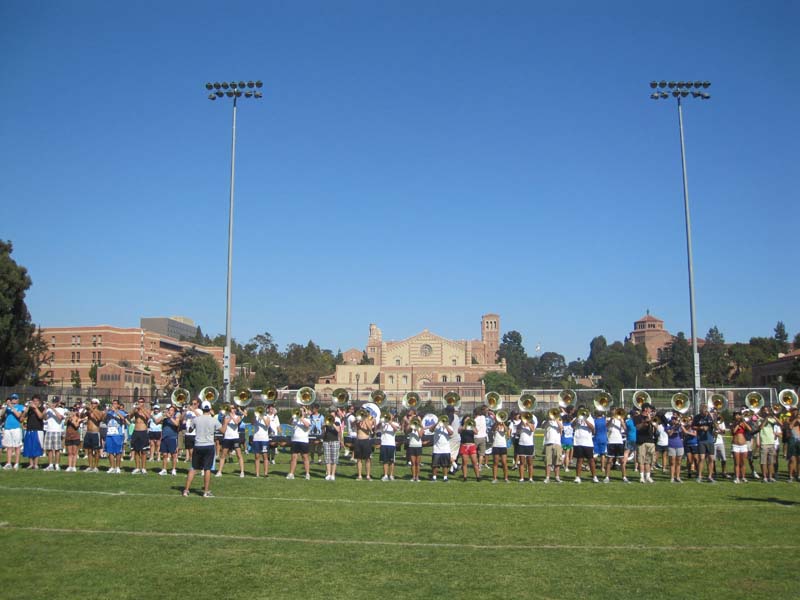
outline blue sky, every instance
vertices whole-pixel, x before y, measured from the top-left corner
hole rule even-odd
[[[6,93],[0,95],[1,237],[14,242],[14,259],[28,268],[34,283],[26,299],[34,320],[44,326],[93,325],[138,326],[140,316],[187,315],[211,334],[224,333],[231,106],[206,100],[205,81],[263,79],[264,100],[242,102],[238,114],[232,333],[241,342],[268,330],[280,345],[312,339],[327,349],[364,347],[370,321],[379,324],[386,339],[401,339],[425,328],[456,339],[478,337],[480,314],[499,312],[503,331],[519,330],[527,348],[586,358],[592,336],[622,339],[648,308],[672,331],[689,331],[688,283],[676,103],[648,99],[651,79],[709,79],[712,100],[685,102],[684,119],[694,242],[698,335],[717,325],[730,342],[770,334],[781,319],[792,336],[800,330],[797,230],[800,219],[795,171],[800,160],[797,109],[800,4],[792,2],[610,2],[231,2],[11,2],[0,4],[0,68]]]

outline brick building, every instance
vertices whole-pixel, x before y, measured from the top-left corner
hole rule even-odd
[[[634,330],[629,334],[628,338],[635,344],[644,344],[647,350],[647,357],[650,362],[656,362],[661,360],[663,350],[672,343],[675,336],[664,328],[664,321],[651,315],[648,310],[645,316],[634,322]],[[702,347],[706,341],[702,338],[698,338],[698,347]],[[689,342],[691,345],[691,338]]]

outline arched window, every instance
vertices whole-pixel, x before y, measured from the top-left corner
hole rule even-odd
[[[442,375],[441,377],[441,381],[442,383],[446,383],[448,381],[448,377],[446,375]]]

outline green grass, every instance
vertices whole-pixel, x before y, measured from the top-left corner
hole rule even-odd
[[[324,466],[313,465],[311,481],[285,479],[289,456],[281,453],[269,479],[237,478],[232,467],[211,485],[217,498],[180,497],[186,467],[175,477],[57,473],[0,471],[0,543],[5,561],[0,577],[3,598],[435,598],[750,598],[762,594],[791,598],[796,588],[800,531],[800,483],[734,485],[730,483],[672,485],[658,474],[656,485],[621,484],[616,470],[610,485],[564,483],[560,485],[476,482],[354,481],[351,463],[342,464],[336,482],[323,481]],[[408,468],[398,465],[398,476],[407,477]],[[537,479],[544,473],[537,462]]]

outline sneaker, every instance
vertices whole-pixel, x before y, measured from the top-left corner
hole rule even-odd
[[[356,480],[361,481],[363,479],[361,475],[357,476]]]
[[[177,476],[177,472],[176,469],[172,469],[171,472],[171,476]]]
[[[53,465],[49,465],[43,470],[46,471],[53,471],[55,470]]]
[[[8,463],[2,468],[5,470],[12,470],[13,466],[9,463]]]
[[[311,479],[309,473],[306,473],[304,477],[304,479],[309,480]],[[243,472],[241,476],[244,477],[244,476]]]
[[[157,474],[160,476],[166,476],[168,473],[169,472],[165,469],[163,469]]]
[[[550,482],[550,478],[548,477],[546,477],[543,481],[544,484],[549,484]]]
[[[330,475],[326,475],[325,478],[326,481],[329,481],[331,476]]]
[[[185,489],[185,490],[182,491],[182,496],[184,497],[188,497],[189,495],[189,491]]]
[[[504,479],[505,484],[506,483],[509,483],[509,479],[505,478],[507,479]]]
[[[444,476],[443,477],[443,481],[446,482],[448,481],[448,476],[446,475]]]
[[[600,483],[599,478],[595,476],[592,478],[592,482],[595,483]]]
[[[605,477],[603,480],[603,483],[607,484],[610,483],[610,479],[609,477]]]
[[[735,478],[733,482],[735,484],[739,484],[740,482],[739,478]]]
[[[276,463],[274,459],[270,461],[272,465],[275,465]]]
[[[137,475],[141,473],[141,470],[137,468],[133,470],[131,474],[133,475]]]
[[[215,474],[215,477],[219,478],[222,477],[222,473],[223,472],[219,471]]]
[[[533,478],[529,478],[528,482],[532,484],[534,483],[534,479]]]
[[[214,497],[213,493],[210,491],[206,491],[205,493],[204,491],[203,497],[207,498],[211,498]]]
[[[623,477],[622,479],[623,483],[630,483],[630,481],[627,477]]]
[[[556,477],[555,480],[556,483],[562,483],[562,479],[561,481],[560,477]]]
[[[55,471],[61,471],[61,469],[60,465],[56,464],[55,467]]]
[[[389,479],[387,475],[384,475],[381,479],[381,481],[389,481]]]
[[[677,479],[676,477],[676,482],[680,484],[684,483],[683,482],[683,481],[679,476]]]
[[[575,483],[579,484],[581,483],[581,479],[580,477],[576,477],[574,480]]]
[[[645,481],[648,483],[655,483],[649,474],[645,477]]]
[[[697,477],[696,481],[697,483],[701,483],[703,482],[702,477]]]
[[[431,478],[431,481],[435,481],[437,480],[437,476],[435,475],[434,474]]]
[[[142,475],[147,475],[147,469],[142,469],[141,472]]]
[[[336,477],[335,479],[335,475],[331,475],[330,477],[330,481],[335,481]]]
[[[241,477],[239,478],[243,478],[245,477],[245,473],[242,471],[239,476]]]
[[[570,469],[568,468],[563,469],[566,471],[564,472],[568,472],[566,473],[570,472]]]
[[[519,483],[524,483],[525,479],[524,481],[524,478],[519,478]]]
[[[740,479],[741,483],[746,483],[749,481],[745,478]]]
[[[717,481],[713,478],[709,477],[708,479],[708,483],[713,484],[717,483],[715,482]]]
[[[640,483],[644,484],[645,482],[646,484],[645,478],[646,477],[642,476],[640,478]]]
[[[757,480],[760,479],[760,476],[758,472],[753,472],[753,478]]]
[[[392,475],[390,475],[389,478],[390,481],[394,481],[395,479],[396,478]]]
[[[367,475],[365,479],[368,481],[371,481],[372,480],[371,477],[372,476]]]
[[[493,479],[492,482],[494,484],[498,483],[498,480],[497,479]]]
[[[295,475],[292,473],[288,473],[286,477],[287,480],[291,480],[295,479]]]

